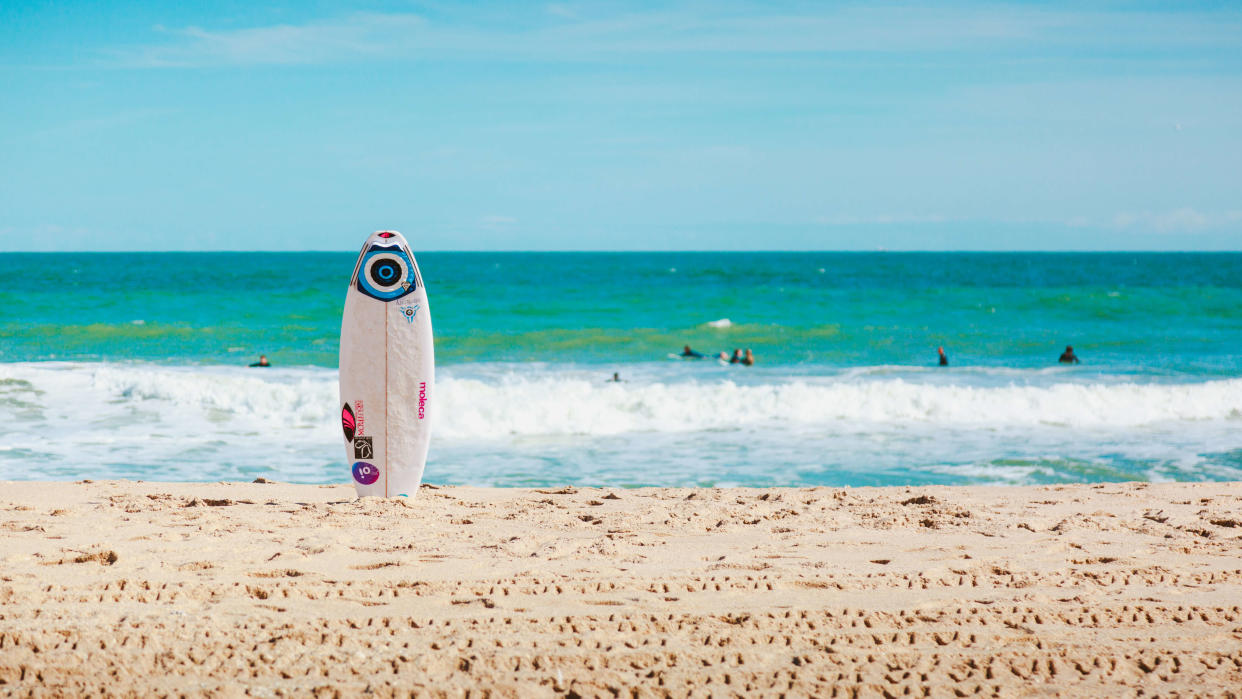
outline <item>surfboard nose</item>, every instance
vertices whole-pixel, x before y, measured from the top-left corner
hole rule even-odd
[[[396,231],[382,230],[371,234],[360,252],[354,273],[355,285],[358,291],[367,296],[385,302],[396,300],[414,292],[420,284],[416,263],[404,237]]]
[[[381,230],[372,234],[369,241],[374,244],[387,245],[391,245],[398,244],[405,245],[406,241],[404,237],[400,232],[392,230]]]

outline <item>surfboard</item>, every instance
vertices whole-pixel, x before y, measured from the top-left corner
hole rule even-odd
[[[431,434],[431,419],[434,409],[434,344],[428,300],[418,266],[405,238],[395,231],[379,231],[368,237],[359,254],[346,294],[340,341],[339,372],[341,427],[351,476],[359,496],[415,496],[422,478]]]

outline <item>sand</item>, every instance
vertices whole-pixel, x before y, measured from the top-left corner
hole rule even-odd
[[[293,695],[648,696],[1019,696],[1242,696],[1242,484],[1121,484],[1009,488],[745,489],[518,489],[424,488],[415,500],[356,500],[349,485],[81,483],[3,483],[0,515],[0,692],[22,695]]]

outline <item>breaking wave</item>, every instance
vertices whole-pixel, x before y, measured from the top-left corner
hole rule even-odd
[[[1050,372],[903,375],[901,367],[845,370],[831,376],[735,371],[712,364],[685,366],[630,366],[624,383],[602,382],[599,369],[559,365],[450,366],[438,376],[431,479],[486,485],[533,485],[568,482],[691,485],[727,482],[766,485],[967,482],[1028,483],[1089,480],[1238,478],[1242,461],[1236,421],[1242,420],[1242,378],[1178,384]],[[0,364],[0,479],[74,480],[85,477],[196,481],[263,477],[304,482],[338,482],[346,476],[335,370],[319,368],[264,369],[86,362]]]
[[[1038,425],[1082,427],[1125,427],[1167,422],[1242,419],[1242,379],[1178,385],[1135,384],[978,387],[911,383],[900,379],[826,383],[799,381],[760,385],[691,382],[634,386],[602,385],[575,379],[512,379],[492,383],[469,379],[447,380],[440,385],[441,421],[436,427],[444,436],[481,437],[498,432],[514,434],[614,434],[645,431],[681,431],[750,428],[774,423],[827,424],[840,421],[882,423],[928,423],[967,427]]]
[[[765,426],[852,423],[926,424],[965,427],[1011,426],[1126,427],[1165,423],[1242,419],[1242,378],[1177,384],[1061,382],[1043,386],[1016,385],[980,386],[922,383],[899,378],[797,377],[757,384],[698,380],[603,383],[566,372],[545,371],[531,377],[514,374],[477,378],[442,375],[437,385],[436,436],[443,439],[477,439],[508,435],[614,435],[632,432],[671,432],[760,428]],[[244,370],[216,367],[83,364],[0,364],[0,409],[10,410],[10,426],[35,412],[53,422],[79,416],[64,429],[76,432],[93,424],[145,423],[149,426],[274,431],[336,428],[336,372],[325,369]]]

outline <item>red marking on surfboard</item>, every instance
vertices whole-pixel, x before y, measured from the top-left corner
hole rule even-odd
[[[390,232],[384,231],[386,232],[382,232],[378,233],[378,236],[382,238],[390,238],[394,236],[394,234]]]

